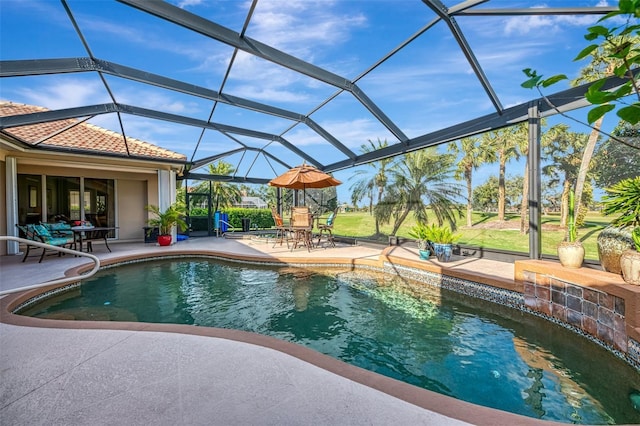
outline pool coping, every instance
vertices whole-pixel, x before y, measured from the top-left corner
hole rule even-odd
[[[37,295],[65,286],[57,285],[12,294],[0,299],[0,322],[17,326],[59,329],[93,329],[175,333],[217,338],[265,347],[298,359],[327,371],[427,410],[459,420],[478,425],[547,425],[560,423],[548,421],[474,404],[428,390],[357,367],[297,344],[279,340],[272,337],[244,331],[187,325],[118,322],[48,320],[17,315],[12,313],[21,304]],[[405,266],[431,272],[449,275],[461,279],[471,279],[463,274],[453,273],[445,267],[393,256],[393,246],[384,250],[378,259],[315,258],[309,259],[237,254],[210,250],[176,250],[169,253],[154,252],[116,257],[102,261],[101,268],[132,262],[175,257],[205,257],[244,262],[275,264],[306,265],[328,265],[340,267],[370,267],[383,270],[386,264]],[[514,291],[521,285],[516,282],[486,275],[473,277],[472,281]],[[65,271],[66,276],[78,275],[92,268],[90,264],[84,264]]]

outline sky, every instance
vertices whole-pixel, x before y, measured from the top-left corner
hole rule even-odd
[[[372,67],[434,19],[435,15],[421,0],[287,0],[259,0],[245,35],[354,82],[410,139],[470,119],[496,111],[446,25],[441,21],[376,67]],[[308,116],[358,155],[367,140],[399,141],[350,93],[240,51],[235,55],[232,47],[169,23],[121,3],[104,0],[71,0],[67,3],[94,57]],[[561,72],[573,79],[584,64],[572,60],[585,45],[584,35],[597,16],[567,16],[457,17],[457,23],[504,108],[538,97],[536,92],[519,87],[526,78],[521,70],[532,67],[547,77]],[[212,101],[105,75],[105,81],[117,102],[205,120],[213,113],[211,121],[281,136],[297,147],[303,148],[324,165],[346,159],[345,155],[304,124],[219,103],[215,107]],[[200,159],[243,146],[266,150],[285,165],[252,151],[224,158],[235,167],[238,177],[273,177],[304,161],[275,141],[232,135],[171,123],[123,114],[122,119],[126,134],[184,154],[190,159]],[[89,57],[61,2],[54,0],[0,0],[0,60]],[[4,78],[0,81],[0,99],[57,109],[113,102],[96,72]],[[238,33],[242,31],[251,3],[246,1],[183,0],[168,2]],[[489,0],[481,8],[604,6],[614,3],[598,0],[549,0],[542,2],[507,0]],[[349,201],[354,169],[336,171],[335,176],[344,182],[338,189],[339,202]],[[115,113],[93,118],[88,122],[120,133],[120,125]],[[477,185],[498,172],[496,163],[477,170],[474,180]],[[553,118],[549,124],[565,121],[576,131],[589,132],[588,128],[571,120]],[[522,161],[514,161],[506,171],[521,174]],[[575,119],[585,121],[586,109],[570,113]],[[614,117],[605,118],[605,130],[616,125]],[[553,92],[568,88],[567,81],[554,86]],[[444,1],[449,8],[459,2]]]

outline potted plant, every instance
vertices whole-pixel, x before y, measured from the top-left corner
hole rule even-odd
[[[603,198],[603,215],[617,214],[619,215],[611,224],[600,233],[597,239],[598,252],[602,267],[606,271],[621,274],[621,256],[625,251],[634,249],[634,241],[632,235],[634,228],[640,226],[640,176],[624,179],[610,187],[605,189],[606,194]]]
[[[422,223],[418,223],[418,224],[411,228],[408,235],[417,240],[417,244],[419,252],[420,258],[425,260],[428,259],[431,253],[430,249],[429,240],[429,235],[428,226]]]
[[[574,192],[569,190],[568,231],[564,241],[560,242],[557,247],[557,252],[561,265],[568,268],[581,268],[585,255],[585,251],[581,241],[577,240],[577,231],[575,225],[575,209]]]
[[[624,281],[630,284],[640,285],[640,226],[636,226],[632,233],[632,238],[634,242],[635,249],[626,250],[621,256],[620,261],[620,265]]]
[[[459,238],[459,234],[454,233],[449,227],[445,226],[437,225],[435,223],[429,226],[425,226],[425,234],[433,249],[435,254],[439,261],[444,262],[450,261],[452,253],[453,243]]]
[[[145,208],[157,217],[147,220],[148,225],[159,230],[158,243],[161,246],[167,246],[171,244],[172,240],[171,232],[172,232],[174,226],[178,226],[182,230],[186,229],[187,225],[183,218],[185,214],[185,207],[180,203],[177,202],[172,204],[165,210],[161,211],[158,206],[153,205],[149,205]]]

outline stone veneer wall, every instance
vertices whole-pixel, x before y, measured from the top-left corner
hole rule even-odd
[[[623,298],[606,293],[602,291],[563,281],[550,276],[525,270],[524,295],[525,305],[530,309],[553,317],[562,322],[567,323],[580,329],[592,336],[622,352],[627,353],[628,349],[628,339],[626,331],[625,302]]]
[[[640,287],[624,283],[621,277],[598,270],[585,268],[571,269],[564,268],[555,262],[530,260],[516,262],[515,278],[523,283],[524,304],[530,310],[548,317],[553,321],[573,327],[586,336],[600,343],[624,359],[636,368],[640,369],[639,317],[640,309]]]

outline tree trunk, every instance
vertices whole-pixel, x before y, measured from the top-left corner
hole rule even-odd
[[[563,186],[563,190],[561,198],[561,211],[560,224],[561,228],[565,229],[567,228],[568,210],[569,193],[570,189],[570,184],[569,180],[565,180]]]
[[[467,186],[467,204],[466,221],[467,227],[472,227],[472,172],[470,167],[468,166],[465,171],[465,178]]]
[[[401,215],[395,220],[393,228],[391,235],[396,235],[397,232],[402,224],[405,220],[411,210],[411,209],[407,207],[403,211]]]
[[[529,223],[527,220],[528,209],[529,185],[529,176],[528,163],[525,163],[523,182],[522,199],[520,213],[521,218],[520,221],[520,234],[526,234],[529,229]]]
[[[380,235],[379,222],[377,216],[376,218],[374,213],[375,221],[375,226],[376,236],[379,235]],[[383,187],[379,187],[378,193],[378,197],[377,202],[380,203],[382,199],[384,189]]]
[[[505,221],[505,200],[506,196],[505,185],[506,157],[505,159],[504,151],[501,151],[500,154],[499,179],[499,188],[498,211],[498,221]]]
[[[575,196],[575,207],[577,212],[579,213],[582,201],[582,195],[584,190],[584,186],[591,159],[593,155],[598,138],[600,130],[604,117],[600,117],[594,124],[583,153],[579,171],[576,179]],[[580,214],[576,214],[576,219]]]

